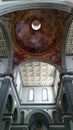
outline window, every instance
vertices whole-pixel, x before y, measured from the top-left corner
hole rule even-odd
[[[17,74],[16,85],[17,83],[17,91],[19,92],[21,85],[21,81],[19,71]]]
[[[34,99],[34,91],[35,90],[31,89],[29,91],[29,101],[33,101]]]
[[[45,89],[42,89],[42,101],[48,101],[48,92],[47,88],[43,88]]]

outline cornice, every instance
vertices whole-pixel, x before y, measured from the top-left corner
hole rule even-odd
[[[39,8],[44,8],[48,7],[50,9],[56,9],[68,12],[70,13],[73,7],[73,6],[72,2],[64,1],[54,0],[56,1],[52,0],[34,0],[36,1],[32,0],[31,1],[29,0],[25,1],[21,0],[22,1],[17,0],[19,1],[4,2],[0,2],[0,15],[3,15],[7,13],[20,10],[27,9],[34,9],[38,7]]]

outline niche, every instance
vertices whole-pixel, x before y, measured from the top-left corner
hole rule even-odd
[[[33,114],[32,114],[29,120],[29,122],[30,130],[48,130],[49,128],[49,121],[47,117],[45,117],[47,116],[42,113],[38,112],[37,112]]]
[[[7,99],[5,111],[5,114],[9,114],[12,113],[13,103],[12,95],[10,94],[9,94]]]
[[[24,111],[21,111],[20,114],[20,123],[23,124],[24,122]]]
[[[67,114],[69,112],[69,108],[67,98],[66,93],[64,93],[62,99],[61,104],[62,102],[62,109],[64,114]]]
[[[13,114],[13,123],[17,123],[18,119],[18,112],[17,108],[15,108]]]

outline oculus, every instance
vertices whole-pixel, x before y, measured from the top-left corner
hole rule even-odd
[[[35,30],[39,30],[41,27],[41,22],[38,20],[34,20],[31,24],[32,29]]]

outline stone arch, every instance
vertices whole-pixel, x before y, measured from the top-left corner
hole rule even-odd
[[[13,123],[17,123],[18,121],[18,109],[16,108],[14,108],[13,115]]]
[[[29,125],[31,116],[37,113],[39,113],[43,115],[45,117],[46,117],[47,122],[48,120],[48,124],[53,122],[52,121],[52,120],[49,114],[45,111],[40,109],[35,109],[37,110],[32,110],[29,114],[29,115],[26,120],[26,121]]]
[[[13,99],[11,94],[9,94],[7,100],[6,104],[5,113],[10,113],[8,114],[12,113],[13,105]]]
[[[24,111],[20,111],[20,123],[23,124],[24,122],[24,113],[25,115]]]
[[[60,71],[58,72],[62,72],[62,69],[57,65],[53,63],[45,58],[46,59],[40,58],[34,58],[32,59],[26,60],[24,61],[14,68],[14,69],[21,66],[30,62],[42,62],[47,63],[55,67]]]
[[[58,107],[56,111],[55,109],[52,113],[53,120],[54,124],[62,123],[62,113],[60,107]]]
[[[37,110],[32,110],[29,114],[29,118],[28,116],[27,122],[29,125],[30,130],[33,130],[37,128],[43,129],[43,128],[48,130],[50,122],[51,124],[52,122],[50,115],[45,111],[40,109],[35,109]]]
[[[37,0],[33,1],[35,0],[29,1],[30,0],[26,1],[22,2],[24,1],[18,1],[20,2],[15,1],[11,3],[5,4],[1,3],[0,6],[0,15],[1,15],[15,11],[26,9],[29,8],[27,9],[33,8],[31,9],[39,7],[38,8],[44,7],[45,8],[46,7],[54,9],[57,9],[68,12],[71,12],[72,6],[72,2],[68,2],[68,3],[64,1],[65,2],[61,1],[57,1],[51,0],[53,1],[48,1],[46,0],[47,1],[44,0],[42,1],[40,0],[41,1]]]
[[[32,63],[32,62],[44,62],[53,66],[56,67],[58,72],[59,72],[58,74],[55,73],[56,75],[58,75],[59,78],[59,75],[61,73],[62,70],[60,68],[58,68],[59,67],[53,64],[46,59],[43,60],[43,59],[32,59],[32,60],[27,60],[27,61],[22,62],[20,65],[17,66],[16,68],[14,68],[14,72],[15,72],[17,71],[20,70],[21,73],[21,67],[23,67],[25,64]],[[54,87],[54,92],[57,92],[57,90],[59,86],[55,85],[55,86],[57,86],[57,87]],[[41,94],[41,97],[42,97],[42,94]],[[23,78],[21,77],[21,79]],[[57,79],[57,81],[59,80]],[[57,85],[58,83],[56,83]],[[56,95],[53,95],[56,96]],[[55,70],[56,71],[56,70]],[[49,72],[49,71],[48,71]],[[42,93],[42,92],[41,92]],[[47,94],[48,95],[48,94]],[[42,98],[41,98],[42,99]],[[41,100],[42,101],[42,100]]]
[[[69,107],[67,97],[65,92],[62,97],[61,104],[62,102],[62,109],[63,113],[68,113],[69,109]]]
[[[71,14],[67,21],[64,29],[62,41],[61,52],[62,66],[63,72],[67,72],[67,64],[66,61],[67,63],[66,58],[66,45],[67,37],[69,30],[70,26],[71,27],[73,16]],[[62,50],[62,48],[63,48],[63,49]],[[68,62],[69,62],[69,61],[68,60]],[[71,63],[71,62],[70,61],[70,63]]]

